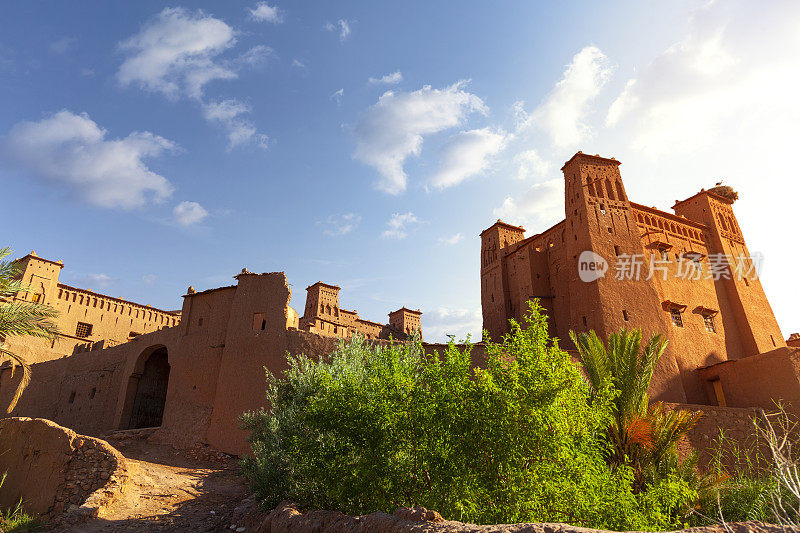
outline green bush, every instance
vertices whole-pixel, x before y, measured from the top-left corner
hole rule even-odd
[[[451,343],[440,357],[426,355],[418,341],[378,348],[355,337],[322,361],[292,355],[282,380],[267,372],[269,409],[243,415],[243,427],[249,431],[253,457],[244,460],[243,467],[259,499],[269,508],[288,498],[305,508],[327,508],[355,514],[419,505],[440,511],[448,519],[484,523],[536,521],[560,521],[585,526],[618,529],[665,529],[681,525],[681,513],[696,496],[687,483],[675,477],[664,478],[644,492],[633,494],[633,472],[628,466],[610,467],[606,461],[609,449],[605,436],[611,417],[612,391],[601,391],[590,401],[589,389],[567,353],[548,338],[546,319],[535,302],[523,328],[512,322],[512,333],[501,343],[487,345],[488,359],[483,369],[472,369],[469,349],[461,350]]]

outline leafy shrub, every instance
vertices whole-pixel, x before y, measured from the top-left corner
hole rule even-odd
[[[242,463],[256,495],[269,508],[288,498],[306,508],[326,508],[356,514],[416,505],[436,509],[449,519],[482,523],[537,521],[560,521],[586,526],[619,529],[665,529],[679,524],[680,511],[697,496],[687,483],[675,477],[664,478],[642,493],[633,494],[633,471],[628,465],[608,466],[606,432],[611,420],[611,391],[596,391],[590,404],[590,391],[569,356],[548,338],[546,320],[534,302],[524,328],[512,321],[512,333],[499,344],[488,343],[485,368],[472,368],[469,348],[460,351],[452,342],[441,356],[426,356],[420,342],[375,346],[355,337],[320,362],[301,355],[289,357],[289,367],[281,380],[267,371],[269,410],[247,413],[241,420],[249,432],[253,456]]]

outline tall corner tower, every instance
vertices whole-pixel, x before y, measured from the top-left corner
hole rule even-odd
[[[708,226],[709,260],[727,263],[726,274],[715,280],[716,285],[727,293],[742,344],[742,353],[746,356],[759,354],[781,347],[785,347],[786,343],[759,279],[757,269],[760,257],[752,256],[747,246],[732,207],[738,196],[729,186],[718,186],[708,190],[704,190],[685,200],[676,203],[673,208],[677,214]]]
[[[508,332],[508,320],[511,316],[510,304],[508,294],[508,287],[503,258],[509,247],[524,239],[524,228],[506,223],[499,219],[495,223],[481,233],[481,299],[483,318],[483,328],[488,331],[492,339],[498,340]]]

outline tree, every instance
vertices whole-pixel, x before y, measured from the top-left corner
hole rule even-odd
[[[57,316],[57,311],[50,306],[42,303],[14,299],[15,295],[26,292],[30,292],[31,288],[21,280],[21,270],[15,261],[5,259],[12,253],[8,247],[0,248],[0,362],[10,359],[12,376],[16,366],[20,366],[22,371],[22,378],[7,409],[9,414],[16,405],[22,393],[30,381],[31,377],[31,369],[24,357],[7,349],[5,340],[13,336],[28,336],[52,340],[58,333],[57,327],[52,320]]]
[[[667,342],[659,335],[654,335],[642,349],[641,344],[641,330],[622,330],[618,333],[611,333],[607,348],[594,331],[577,334],[570,330],[570,335],[577,348],[593,396],[612,392],[613,417],[607,431],[612,448],[609,460],[618,465],[627,464],[634,468],[635,476],[634,488],[638,492],[643,491],[646,480],[651,482],[675,472],[680,466],[677,456],[677,444],[695,424],[700,415],[688,411],[667,409],[660,402],[650,405],[648,390],[656,364],[666,348]]]

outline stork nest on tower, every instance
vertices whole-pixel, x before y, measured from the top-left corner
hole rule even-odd
[[[727,185],[718,185],[708,190],[710,192],[727,199],[732,202],[737,201],[739,197],[738,193],[731,187]]]

